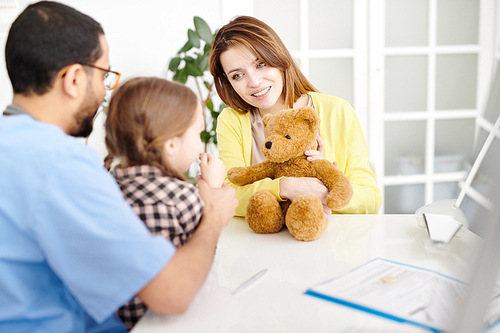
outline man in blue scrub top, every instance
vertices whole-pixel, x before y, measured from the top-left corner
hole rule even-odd
[[[191,241],[178,250],[163,237],[153,237],[125,201],[113,178],[107,173],[94,150],[76,140],[71,136],[88,136],[92,130],[92,121],[107,89],[113,89],[119,76],[110,71],[107,43],[101,26],[91,18],[69,7],[53,2],[39,2],[26,8],[12,25],[6,45],[6,62],[14,93],[13,102],[0,118],[0,332],[122,332],[126,329],[113,312],[137,293],[149,308],[158,313],[175,314],[185,311],[203,283],[211,266],[218,237],[232,216],[238,203],[233,188],[212,189],[204,182],[199,180],[199,190],[206,204],[203,219]]]

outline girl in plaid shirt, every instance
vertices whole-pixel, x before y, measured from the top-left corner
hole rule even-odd
[[[194,93],[184,85],[158,78],[148,77],[129,80],[115,91],[110,101],[106,125],[106,135],[105,139],[108,155],[105,159],[105,166],[108,170],[116,157],[121,160],[114,170],[114,176],[122,191],[124,197],[148,228],[153,235],[162,234],[178,248],[190,240],[201,219],[204,205],[196,187],[187,181],[183,174],[200,154],[202,145],[200,135],[203,128],[203,117],[201,105]],[[221,160],[211,154],[201,154],[200,159],[201,176],[212,187],[221,187],[225,176],[225,169]],[[142,316],[147,308],[139,298],[135,297],[117,311],[129,331]]]

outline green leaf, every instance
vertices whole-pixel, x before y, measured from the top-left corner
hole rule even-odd
[[[210,28],[206,22],[201,18],[195,15],[194,19],[194,23],[197,34],[207,43],[212,43],[214,37],[211,32]]]
[[[209,60],[208,56],[204,56],[200,59],[202,60],[199,66],[203,71],[209,70],[208,69],[208,64]]]
[[[211,110],[211,116],[214,120],[218,120],[217,119],[220,114],[222,112],[220,111]]]
[[[179,66],[181,61],[180,57],[174,57],[170,62],[168,67],[170,71],[174,72],[177,71],[177,70]]]
[[[212,137],[210,133],[205,130],[203,130],[200,135],[201,139],[202,142],[204,143],[208,143]]]
[[[187,75],[195,76],[203,76],[203,71],[198,68],[190,62],[187,62],[185,67]]]
[[[178,54],[186,52],[192,48],[193,46],[189,40],[185,43],[185,44],[178,52]]]
[[[185,56],[184,59],[186,62],[187,63],[195,64],[196,63],[196,59],[190,56]]]
[[[199,67],[199,65],[201,61],[198,53],[195,53],[193,58],[191,59],[193,59],[192,63],[198,67]]]
[[[211,111],[213,111],[214,106],[212,101],[210,98],[207,102],[206,107]]]
[[[209,54],[212,48],[212,44],[213,44],[211,41],[210,43],[206,43],[203,50],[205,55],[208,57]]]
[[[189,43],[190,41],[193,46],[193,47],[198,48],[200,47],[200,41],[199,37],[196,33],[196,32],[191,29],[188,29],[188,37]]]
[[[175,81],[184,84],[186,83],[188,76],[186,68],[182,68],[175,73],[173,77],[173,81]]]
[[[194,64],[199,68],[201,69],[201,65],[203,62],[203,55],[197,54],[196,53],[197,57],[194,60],[193,64]]]
[[[209,90],[210,90],[211,84],[209,82],[205,81],[203,82],[205,87]]]

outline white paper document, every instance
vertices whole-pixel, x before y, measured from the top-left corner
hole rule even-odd
[[[437,331],[446,331],[450,330],[461,305],[466,297],[467,287],[465,283],[429,270],[389,261],[382,259],[375,259],[339,277],[314,286],[307,290],[307,294],[395,320],[401,322],[405,321]],[[492,297],[490,308],[485,320],[496,321],[496,314],[500,314],[500,297]],[[500,289],[495,289],[495,295],[499,295]]]

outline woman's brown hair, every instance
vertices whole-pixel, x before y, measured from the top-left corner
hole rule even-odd
[[[106,132],[105,141],[108,152],[103,165],[109,170],[114,158],[121,158],[124,166],[152,165],[158,168],[164,176],[174,177],[183,180],[187,179],[173,168],[165,155],[164,143],[169,139],[181,135],[186,131],[193,121],[195,112],[199,102],[195,94],[187,87],[179,83],[169,81],[164,79],[151,77],[141,77],[129,80],[117,88],[111,97],[105,126]]]
[[[241,46],[246,47],[258,56],[259,61],[263,61],[266,65],[282,70],[284,83],[283,92],[285,103],[285,107],[292,108],[294,103],[304,94],[311,91],[318,91],[307,79],[302,73],[279,37],[273,29],[263,22],[253,17],[247,16],[239,16],[220,28],[215,37],[209,57],[209,69],[214,78],[214,82],[218,95],[224,103],[237,111],[245,113],[252,109],[253,106],[244,101],[236,92],[233,88],[225,74],[220,60],[222,53],[233,47]]]

